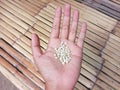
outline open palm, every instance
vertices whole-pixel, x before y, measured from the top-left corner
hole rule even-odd
[[[48,90],[56,90],[55,87],[57,84],[57,90],[69,90],[73,89],[73,88],[77,81],[79,76],[80,72],[82,57],[82,53],[83,43],[86,31],[86,23],[83,23],[82,26],[81,31],[78,38],[77,42],[75,43],[76,32],[77,30],[79,18],[79,13],[78,11],[74,11],[74,15],[73,16],[71,28],[70,27],[70,17],[71,9],[70,5],[67,4],[65,7],[64,12],[64,17],[62,27],[61,33],[60,31],[60,27],[62,12],[62,10],[59,6],[56,10],[54,19],[53,26],[49,42],[48,47],[45,53],[44,54],[40,48],[40,44],[38,36],[35,34],[33,34],[32,39],[32,49],[35,62],[46,83],[46,84],[51,86],[50,89],[45,88]],[[56,53],[54,49],[59,47],[61,42],[66,42],[71,52],[71,59],[69,63],[63,65],[60,61],[60,60],[55,58],[54,54]]]

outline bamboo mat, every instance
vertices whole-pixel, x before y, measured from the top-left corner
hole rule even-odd
[[[47,45],[49,38],[49,36],[51,31],[54,14],[55,9],[57,6],[61,6],[63,8],[66,3],[70,3],[72,6],[72,12],[76,9],[80,10],[80,17],[81,17],[79,21],[78,34],[80,31],[81,26],[80,28],[82,22],[87,22],[88,26],[88,29],[85,41],[83,52],[83,62],[80,76],[74,90],[89,90],[87,89],[94,90],[120,90],[120,35],[120,22],[116,19],[113,18],[83,4],[77,2],[73,0],[26,0],[1,0],[0,3],[0,56],[1,54],[0,61],[0,70],[15,86],[21,90],[32,90],[30,89],[37,90],[43,90],[44,88],[44,81],[39,73],[35,71],[31,49],[31,37],[32,33],[37,33],[41,39],[41,47],[44,52],[47,47]]]
[[[107,14],[107,15],[112,17],[118,20],[120,20],[120,0],[75,0],[77,1],[84,4],[89,6],[95,9],[96,9],[101,12]]]

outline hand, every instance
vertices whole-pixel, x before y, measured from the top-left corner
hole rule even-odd
[[[70,5],[67,4],[65,7],[64,12],[64,17],[62,26],[62,30],[60,34],[60,27],[62,11],[61,7],[58,7],[56,10],[54,19],[53,26],[49,42],[47,50],[46,50],[44,54],[40,48],[40,44],[38,36],[35,34],[32,35],[32,49],[35,62],[39,70],[39,71],[43,77],[45,81],[45,86],[46,90],[72,90],[74,87],[79,77],[81,67],[82,59],[82,54],[84,38],[85,38],[86,28],[87,27],[86,23],[83,23],[82,26],[81,31],[78,38],[77,42],[75,42],[77,27],[78,29],[79,13],[78,11],[74,11],[71,28],[70,27],[70,17],[71,9]],[[72,57],[70,62],[66,64],[63,65],[59,60],[55,59],[54,55],[55,53],[55,48],[57,48],[59,47],[61,42],[66,42],[70,50],[72,55],[70,56]]]

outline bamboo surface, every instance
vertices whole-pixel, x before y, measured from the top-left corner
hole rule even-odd
[[[91,0],[99,4],[103,4],[108,7],[111,6],[116,6],[112,8],[114,9],[109,10],[110,12],[115,14],[116,16],[115,17],[110,15],[109,16],[94,9],[85,5],[84,6],[85,2],[79,3],[73,0],[26,0],[1,0],[0,3],[0,55],[3,57],[0,57],[0,70],[18,89],[23,90],[44,90],[44,84],[45,82],[39,72],[36,71],[34,64],[31,48],[31,37],[32,33],[37,33],[39,36],[42,50],[45,52],[48,43],[53,21],[55,8],[60,5],[63,9],[66,3],[70,3],[72,6],[72,12],[77,9],[81,12],[80,13],[79,25],[76,37],[78,37],[78,34],[80,31],[81,26],[82,22],[87,22],[88,26],[87,31],[88,29],[87,34],[85,40],[83,51],[83,60],[82,65],[81,74],[75,87],[74,90],[89,90],[87,89],[94,90],[120,90],[120,54],[119,56],[120,50],[120,30],[119,13],[114,13],[115,11],[119,12],[119,5],[118,7],[119,1],[117,0],[100,0],[102,1],[96,0]],[[89,4],[90,0],[86,1],[87,4],[88,2]],[[105,10],[107,10],[106,7]],[[104,9],[103,12],[105,12]],[[71,17],[73,16],[72,14]],[[63,20],[63,15],[62,18]]]

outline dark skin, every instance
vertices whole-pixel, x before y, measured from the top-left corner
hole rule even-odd
[[[75,11],[74,12],[71,27],[70,29],[70,22],[71,6],[67,4],[64,9],[64,17],[62,25],[62,30],[60,34],[60,25],[61,21],[62,11],[61,7],[58,7],[56,10],[54,19],[53,24],[53,26],[49,42],[47,50],[43,53],[40,47],[40,44],[38,36],[35,34],[32,35],[32,49],[34,58],[36,65],[37,66],[39,71],[43,77],[45,81],[45,90],[73,90],[74,87],[79,77],[80,73],[81,66],[82,60],[82,56],[84,37],[85,39],[86,30],[87,26],[86,23],[83,23],[81,27],[81,30],[79,36],[77,40],[77,42],[75,42],[77,27],[78,29],[79,13],[77,10]],[[70,62],[64,65],[59,60],[56,60],[54,56],[55,52],[55,49],[53,48],[57,48],[61,45],[60,44],[62,41],[67,43],[67,47],[68,46],[70,50],[72,55],[70,56],[72,57]]]

